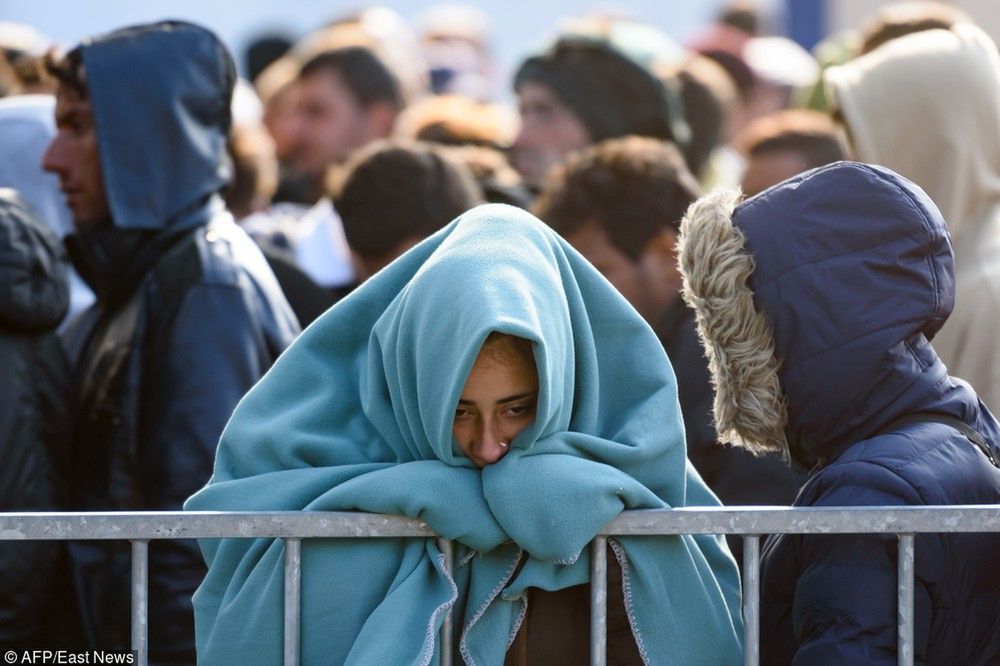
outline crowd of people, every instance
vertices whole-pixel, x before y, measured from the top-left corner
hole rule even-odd
[[[355,510],[415,516],[457,543],[452,573],[433,540],[306,541],[303,549],[302,652],[304,663],[435,663],[446,650],[468,664],[586,663],[589,643],[589,541],[623,510],[718,505],[862,506],[1000,504],[1000,345],[995,334],[1000,316],[1000,59],[995,42],[959,10],[933,1],[890,4],[861,29],[831,36],[809,53],[787,38],[764,34],[762,13],[750,3],[733,2],[683,46],[648,24],[601,12],[567,20],[551,43],[498,82],[486,15],[470,8],[442,6],[413,27],[384,7],[339,17],[297,41],[271,36],[251,45],[240,79],[231,53],[208,28],[175,20],[121,28],[61,50],[27,25],[0,25],[0,511]],[[896,559],[894,536],[772,535],[762,553],[761,660],[767,664],[896,663]],[[741,661],[740,540],[711,536],[610,539],[607,647],[611,663],[732,664]],[[278,663],[283,645],[281,540],[161,541],[149,545],[150,663]],[[128,542],[0,543],[0,646],[126,648],[130,637]],[[990,665],[1000,659],[1000,534],[917,536],[915,662]],[[447,611],[456,618],[455,645],[441,646],[438,631]]]

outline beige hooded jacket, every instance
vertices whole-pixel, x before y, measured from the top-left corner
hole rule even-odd
[[[995,43],[976,26],[961,23],[950,30],[925,31],[901,37],[845,65],[829,69],[824,76],[834,105],[842,111],[857,160],[886,166],[920,185],[938,206],[950,226],[956,258],[956,306],[953,314],[934,341],[934,346],[952,374],[970,382],[993,412],[1000,411],[1000,194],[1000,60]]]

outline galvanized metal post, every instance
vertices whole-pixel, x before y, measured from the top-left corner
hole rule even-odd
[[[440,646],[441,644],[439,666],[451,666],[452,662],[453,628],[453,607],[447,610],[440,632]],[[453,549],[451,540],[440,538],[437,541],[439,548],[444,556],[445,560],[444,565],[449,576],[453,576]]]
[[[897,613],[898,639],[898,666],[912,666],[914,658],[914,588],[915,539],[913,534],[899,534],[898,553],[898,590]]]
[[[760,536],[756,535],[748,535],[743,538],[743,574],[744,578],[743,593],[744,649],[744,666],[759,666],[759,627],[760,595],[759,578],[760,574],[759,549]]]
[[[284,666],[298,666],[300,649],[301,577],[301,540],[297,538],[284,538],[285,551],[284,558]]]
[[[138,665],[145,666],[148,662],[148,540],[131,540],[132,555],[131,576],[131,648],[136,654]]]
[[[591,666],[606,666],[607,656],[607,538],[598,536],[592,541],[591,549]]]

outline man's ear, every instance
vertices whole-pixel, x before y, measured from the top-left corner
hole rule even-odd
[[[399,112],[398,108],[387,102],[376,101],[369,105],[366,110],[369,132],[371,139],[386,138],[392,134]]]

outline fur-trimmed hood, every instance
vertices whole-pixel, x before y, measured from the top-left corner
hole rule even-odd
[[[956,385],[928,342],[948,318],[954,303],[953,256],[946,225],[935,205],[919,187],[885,168],[844,161],[804,173],[738,205],[739,191],[719,190],[692,204],[681,226],[680,255],[685,300],[695,309],[716,387],[715,414],[721,438],[757,451],[778,450],[807,466],[839,454],[849,445],[876,433],[895,418],[912,411],[938,411],[969,419],[968,408],[945,400],[946,387]]]

